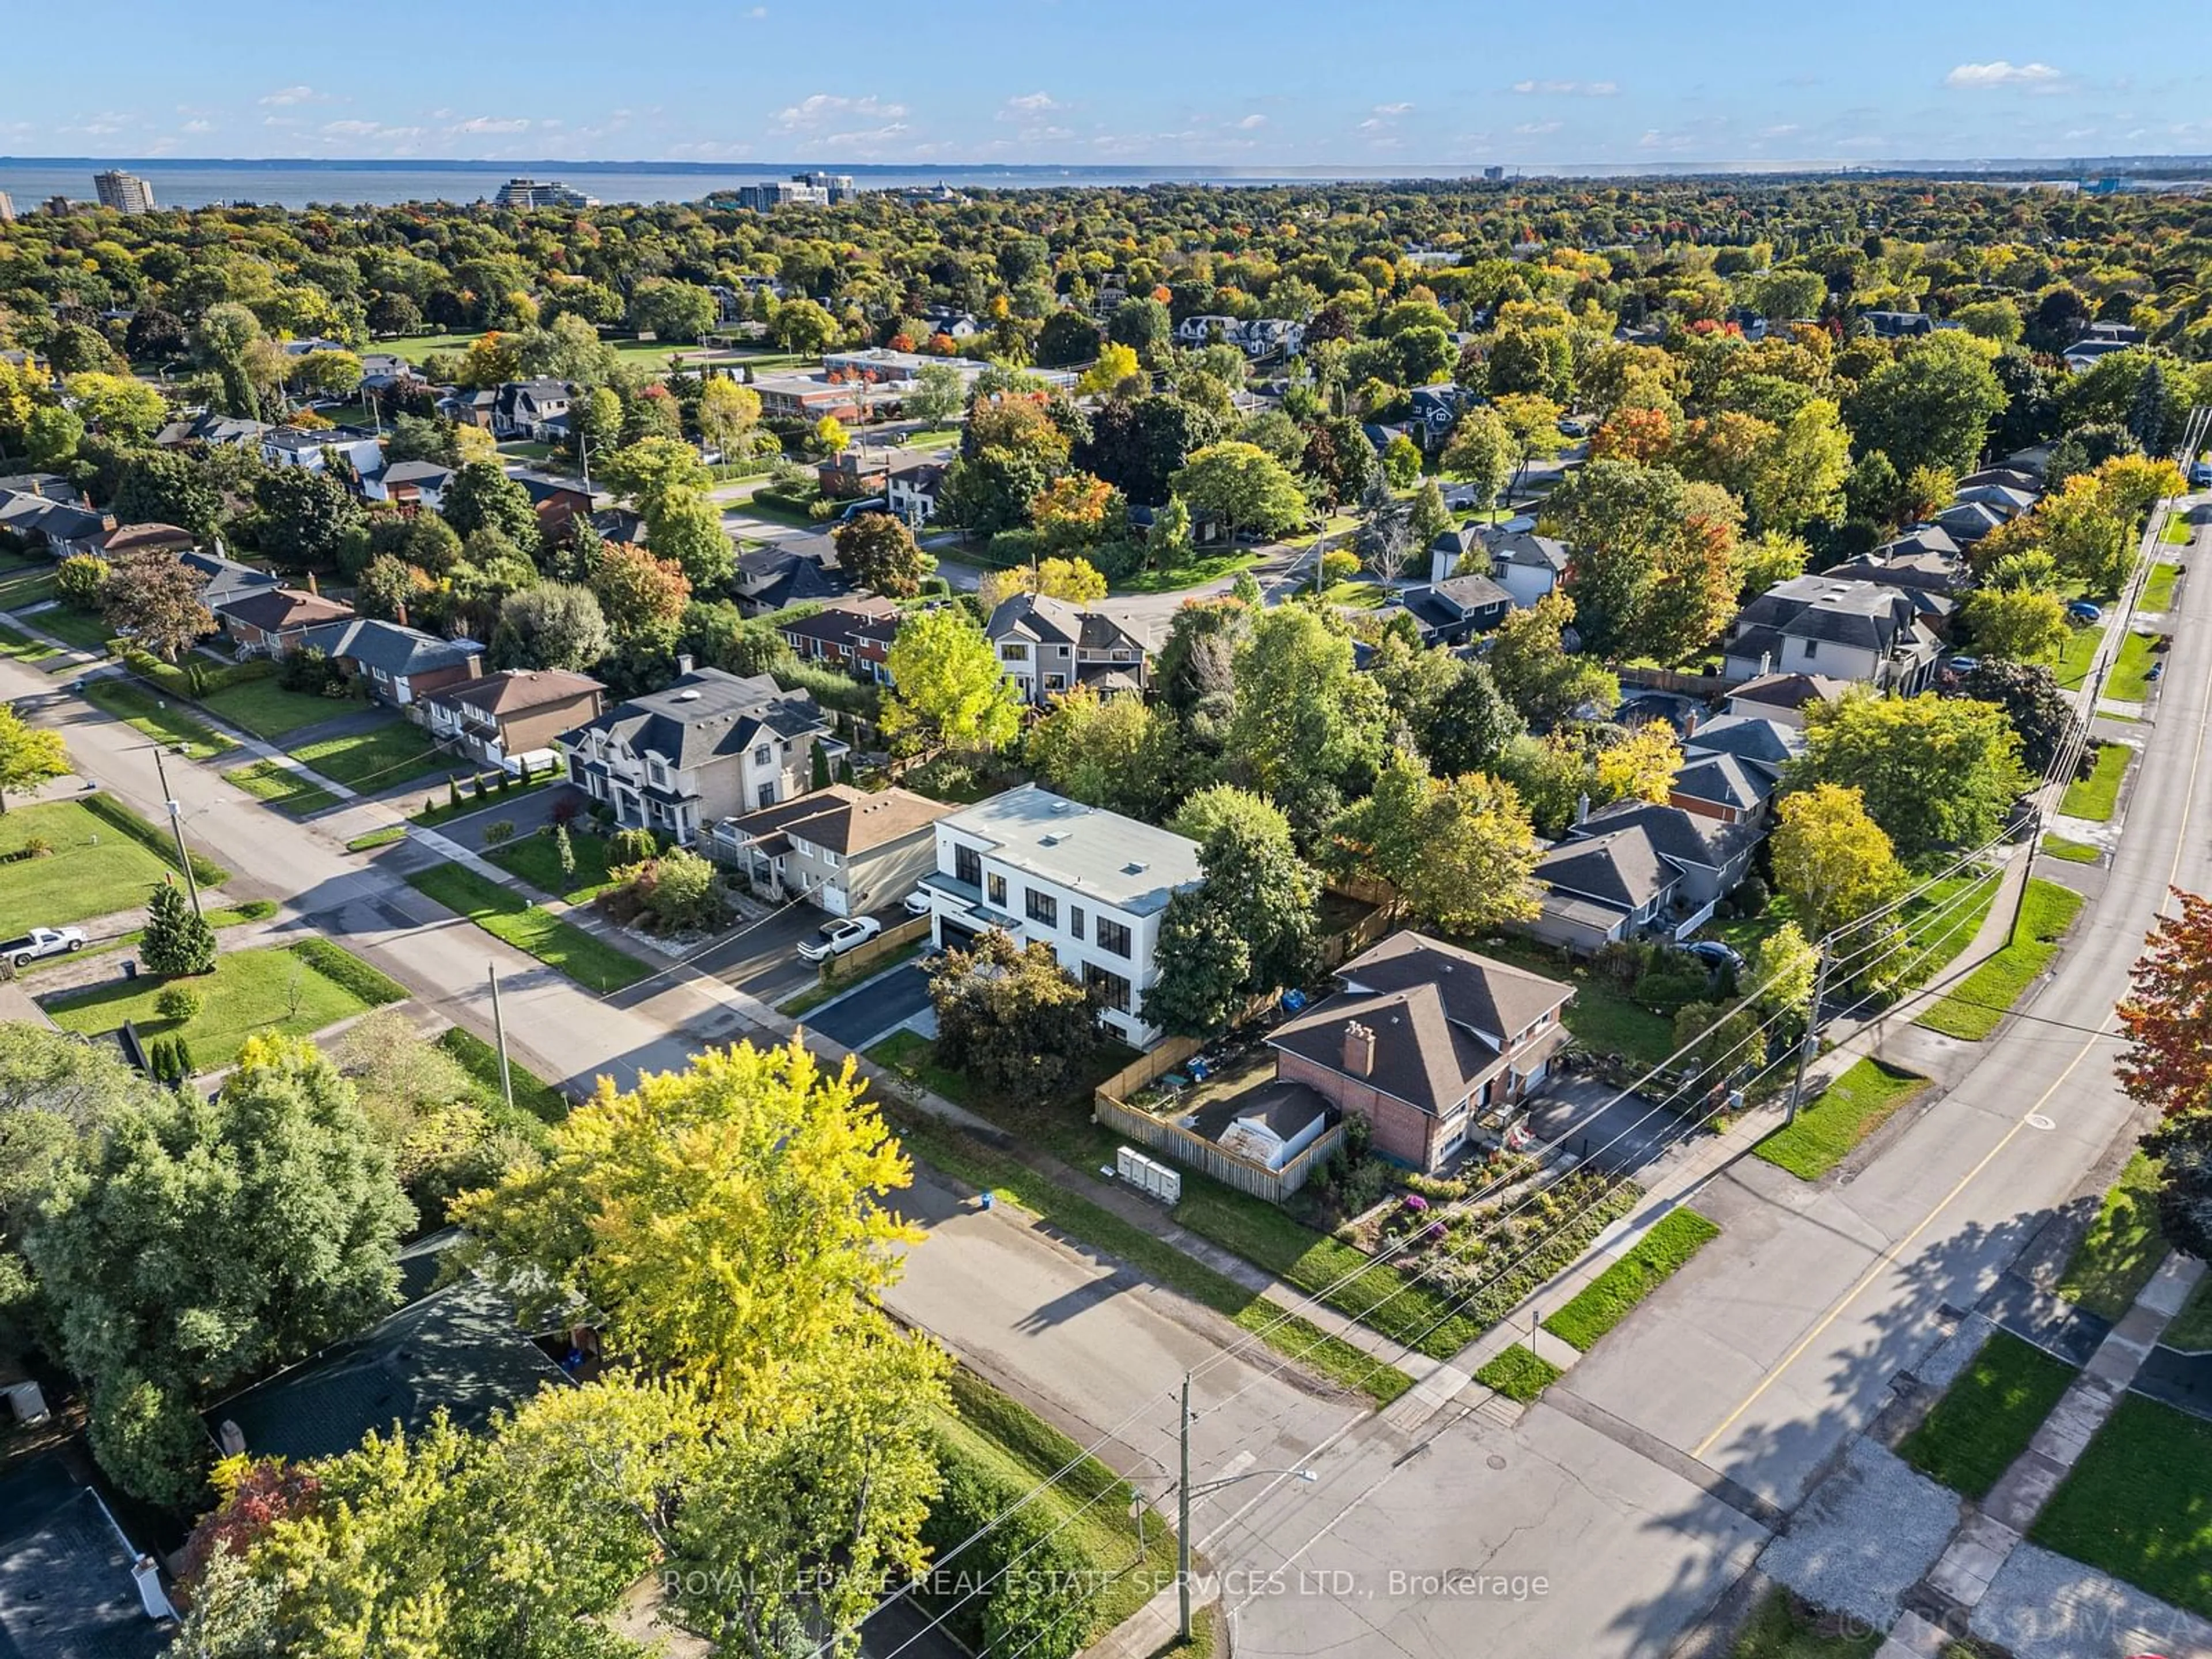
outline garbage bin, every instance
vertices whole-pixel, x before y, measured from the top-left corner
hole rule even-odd
[[[124,976],[126,980],[135,980],[138,975],[138,963],[135,958],[125,958],[121,964]]]
[[[988,1188],[981,1191],[979,1196],[980,1207],[984,1210],[993,1209],[994,1203],[994,1192]]]

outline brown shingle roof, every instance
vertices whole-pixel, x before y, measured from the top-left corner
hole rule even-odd
[[[836,784],[730,821],[740,840],[779,834],[789,836],[842,854],[859,854],[901,839],[931,824],[956,809],[896,787],[872,794],[844,784]]]
[[[269,587],[252,590],[217,603],[215,608],[223,617],[269,633],[311,626],[352,617],[353,607],[307,592],[286,587]]]
[[[466,705],[495,718],[567,701],[585,694],[604,690],[602,684],[588,677],[563,671],[501,671],[440,692],[433,701]]]

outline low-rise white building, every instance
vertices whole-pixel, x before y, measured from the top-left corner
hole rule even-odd
[[[1161,917],[1172,894],[1201,879],[1197,844],[1186,837],[1113,812],[1081,805],[1033,785],[1023,785],[936,822],[936,872],[923,880],[933,901],[933,939],[940,946],[963,947],[994,927],[1020,943],[1047,942],[1063,968],[1097,989],[1105,1005],[1102,1018],[1112,1033],[1139,1048],[1150,1047],[1164,1034],[1143,1017],[1143,998],[1159,975],[1155,957]]]

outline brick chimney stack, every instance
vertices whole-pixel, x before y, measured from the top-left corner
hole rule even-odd
[[[1370,1077],[1375,1056],[1375,1034],[1371,1029],[1356,1021],[1348,1023],[1345,1030],[1343,1043],[1343,1068],[1347,1073],[1362,1077]]]

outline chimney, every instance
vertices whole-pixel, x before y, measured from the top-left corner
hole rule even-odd
[[[319,591],[316,574],[312,569],[307,573],[307,590],[311,596],[319,597]]]
[[[407,608],[404,600],[396,605],[395,620],[398,625],[404,628],[409,625]]]
[[[1579,793],[1577,799],[1574,822],[1577,826],[1585,823],[1589,814],[1591,803],[1587,791]]]
[[[1375,1050],[1375,1036],[1372,1030],[1355,1021],[1347,1024],[1344,1032],[1342,1069],[1350,1074],[1363,1077],[1371,1075]]]
[[[677,660],[677,669],[679,676],[690,675],[694,671],[694,658],[690,653],[678,654]]]

